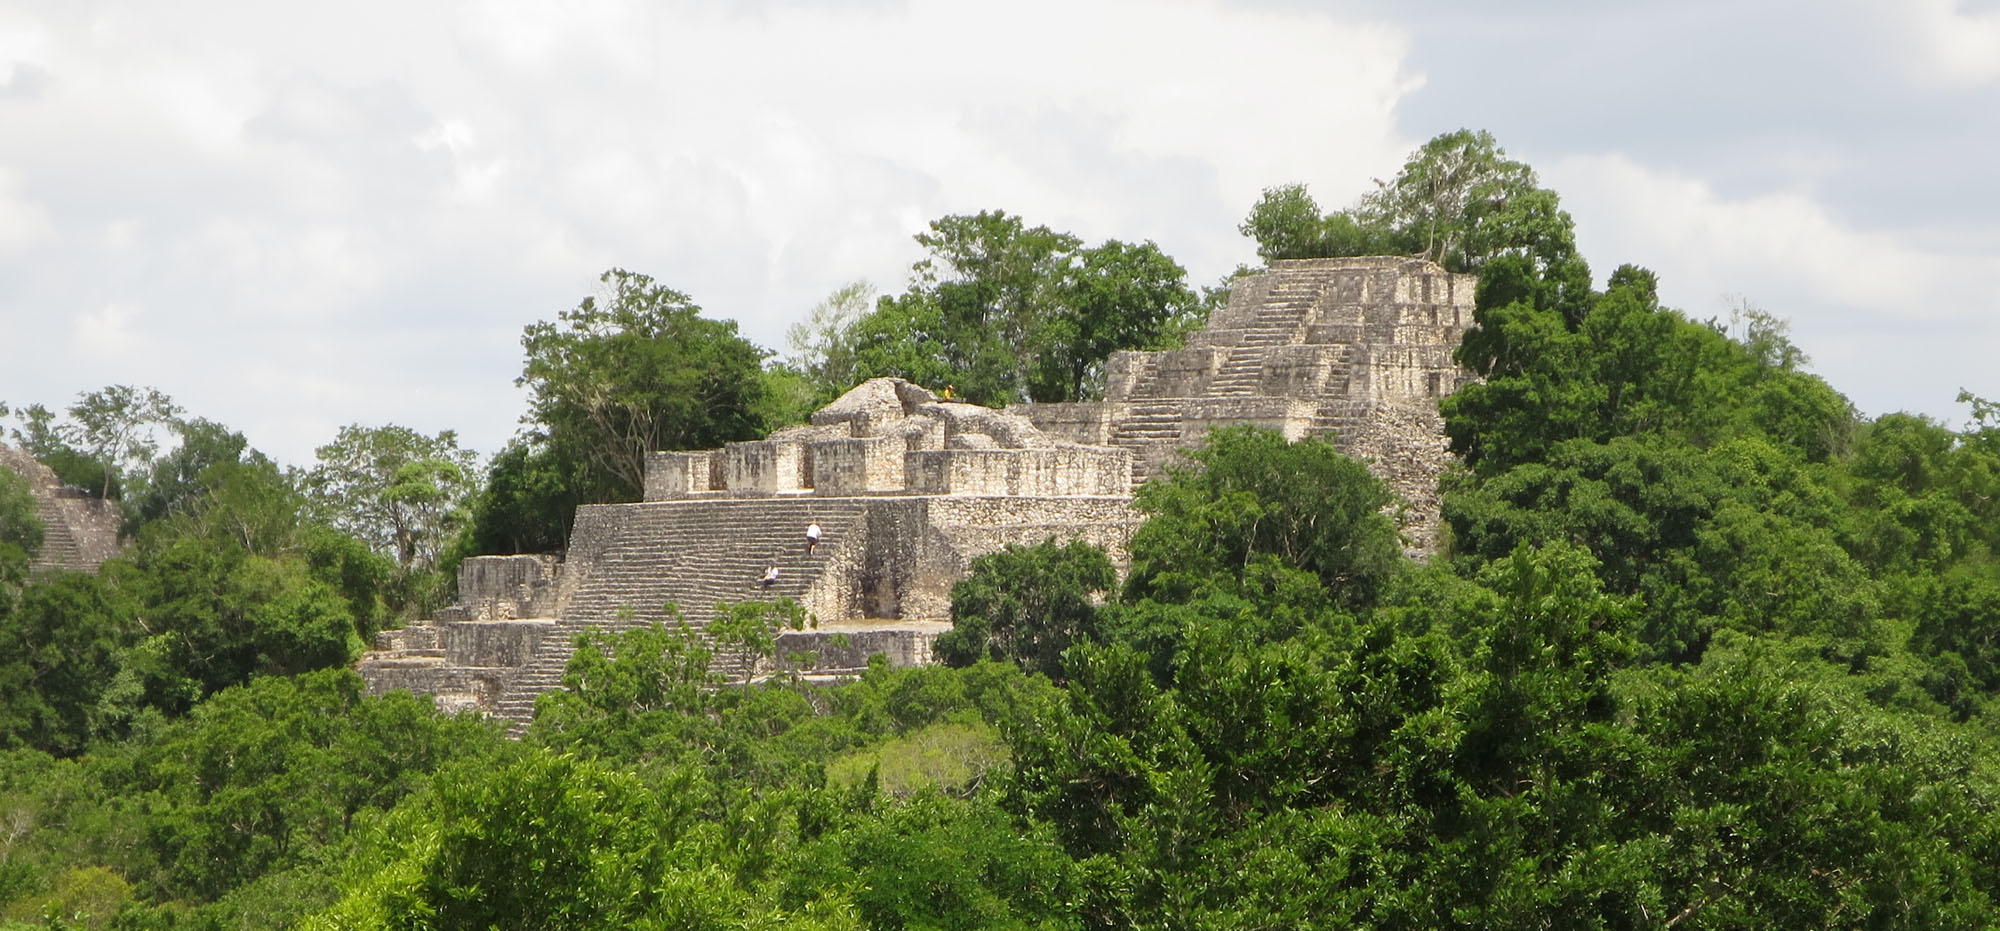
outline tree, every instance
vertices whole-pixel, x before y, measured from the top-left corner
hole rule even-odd
[[[148,463],[158,446],[153,434],[154,428],[171,426],[181,412],[168,396],[153,388],[136,388],[126,385],[112,385],[98,391],[85,393],[66,410],[74,422],[67,430],[71,443],[88,450],[106,467],[107,475],[100,489],[100,497],[110,496],[111,477]]]
[[[691,299],[640,274],[614,268],[601,276],[607,293],[585,298],[576,308],[562,312],[556,322],[539,322],[526,328],[522,341],[527,360],[517,384],[529,390],[529,418],[556,451],[583,464],[596,500],[636,500],[643,488],[646,455],[657,450],[714,448],[726,442],[755,438],[764,430],[756,415],[765,389],[760,366],[765,353],[737,335],[735,322],[704,319]]]
[[[433,437],[395,424],[368,429],[356,424],[341,428],[335,441],[316,450],[320,464],[305,477],[305,487],[323,521],[366,541],[396,559],[398,567],[406,572],[435,565],[441,548],[467,520],[466,504],[477,489],[476,452],[458,448],[455,431],[445,430]]]
[[[135,526],[177,515],[189,514],[199,508],[207,487],[202,480],[202,473],[213,465],[243,462],[246,455],[256,456],[243,435],[219,423],[203,418],[177,421],[172,427],[181,440],[175,449],[154,462],[141,491],[130,504],[131,518]]]
[[[1436,136],[1412,154],[1396,177],[1362,198],[1355,212],[1364,223],[1393,231],[1420,256],[1460,272],[1476,271],[1501,254],[1530,256],[1542,268],[1575,257],[1573,222],[1559,207],[1555,192],[1538,187],[1535,172],[1523,163],[1508,159],[1489,132],[1461,130]]]
[[[934,650],[948,665],[967,666],[986,658],[1013,660],[1024,668],[1061,680],[1063,651],[1094,634],[1098,600],[1116,584],[1116,572],[1104,551],[1078,539],[1062,545],[1052,540],[1031,546],[1009,545],[1000,551],[973,559],[968,576],[952,589],[952,629],[939,637]]]
[[[1289,184],[1268,188],[1238,229],[1257,242],[1264,260],[1405,253],[1433,261],[1455,272],[1477,272],[1504,255],[1525,258],[1534,273],[1564,282],[1564,288],[1588,287],[1588,271],[1575,249],[1573,223],[1554,192],[1539,187],[1535,172],[1526,164],[1506,158],[1489,132],[1461,130],[1436,136],[1413,153],[1393,180],[1379,182],[1351,208],[1322,216],[1303,184]]]
[[[13,411],[20,424],[11,431],[16,444],[31,456],[49,467],[65,485],[96,493],[100,497],[119,497],[123,487],[117,471],[104,462],[70,446],[63,438],[68,429],[57,422],[56,415],[39,403]]]
[[[870,313],[876,302],[876,289],[866,281],[857,280],[839,288],[811,309],[806,320],[793,323],[787,330],[787,341],[792,351],[789,362],[818,388],[818,401],[824,405],[863,379],[859,375],[854,332],[856,324]]]
[[[578,506],[594,498],[584,463],[557,453],[545,438],[517,437],[495,456],[489,467],[483,489],[472,498],[468,524],[453,549],[453,558],[483,554],[552,553],[565,548]]]
[[[1343,210],[1324,215],[1303,184],[1292,183],[1266,188],[1261,198],[1238,228],[1239,232],[1258,242],[1258,255],[1268,263],[1274,260],[1388,254],[1408,251],[1404,243],[1388,228],[1358,217],[1355,210]]]
[[[1265,189],[1259,201],[1238,227],[1238,232],[1257,241],[1259,257],[1268,263],[1275,260],[1321,257],[1334,254],[1325,241],[1324,219],[1318,204],[1309,194],[1304,184],[1290,183]]]
[[[1164,334],[1176,331],[1176,323],[1200,313],[1199,298],[1185,285],[1186,271],[1149,241],[1135,246],[1109,239],[1103,245],[1079,251],[1058,288],[1059,302],[1032,340],[1035,366],[1028,385],[1030,397],[1038,401],[1066,401],[1087,398],[1093,387],[1101,391],[1102,365],[1114,350],[1154,347]]]
[[[1196,467],[1175,470],[1168,481],[1150,483],[1140,489],[1135,505],[1150,516],[1132,540],[1132,567],[1124,598],[1180,601],[1206,590],[1243,591],[1274,570],[1305,573],[1349,605],[1371,604],[1379,584],[1404,564],[1398,534],[1386,510],[1395,499],[1360,463],[1337,452],[1329,441],[1313,438],[1290,443],[1274,431],[1245,427],[1212,431],[1204,447],[1189,454]]]
[[[95,574],[59,573],[27,587],[10,611],[0,599],[0,747],[30,746],[53,754],[79,753],[96,731],[95,709],[102,693],[117,672],[120,651],[127,641],[123,612],[110,589]]]
[[[4,583],[24,569],[29,559],[41,549],[45,530],[38,515],[38,506],[27,479],[4,464],[0,464],[0,583]]]
[[[1111,240],[1087,250],[1080,239],[999,211],[941,217],[916,238],[929,254],[915,265],[911,285],[903,294],[880,299],[874,311],[853,321],[833,345],[853,351],[853,379],[894,375],[927,385],[955,385],[959,396],[977,403],[1001,405],[1022,399],[1053,401],[1079,399],[1089,390],[1101,364],[1112,351],[1162,345],[1203,309],[1200,300],[1186,287],[1184,270],[1150,242],[1136,245]]]

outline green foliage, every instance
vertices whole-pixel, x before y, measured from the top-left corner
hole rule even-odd
[[[1185,282],[1185,271],[1150,242],[1134,245],[1112,240],[1087,249],[1078,238],[1043,227],[1029,227],[1018,217],[991,211],[939,218],[917,240],[929,253],[913,267],[913,281],[904,294],[882,298],[871,313],[856,312],[862,294],[855,285],[835,294],[796,336],[804,371],[826,378],[820,394],[831,397],[866,377],[895,376],[937,388],[952,384],[958,397],[996,407],[1026,398],[1041,401],[1078,400],[1099,389],[1103,362],[1113,350],[1158,347],[1204,310]]]
[[[27,480],[10,468],[0,464],[0,590],[24,573],[29,559],[41,549],[45,530],[38,516],[38,506]]]
[[[452,760],[469,761],[493,752],[500,739],[496,727],[482,720],[442,718],[404,692],[377,699],[364,697],[359,677],[343,668],[291,678],[269,677],[220,693],[116,765],[108,780],[113,789],[155,797],[160,812],[149,819],[148,842],[161,864],[160,884],[176,897],[208,902],[259,876],[315,863],[323,848],[345,837],[362,811],[385,810],[423,783],[424,775]]]
[[[173,425],[182,411],[169,397],[153,388],[136,388],[126,385],[112,385],[98,391],[84,393],[67,409],[71,422],[63,431],[71,445],[89,451],[93,458],[105,466],[105,477],[98,489],[100,497],[111,497],[113,479],[133,468],[148,464],[157,448],[154,429]]]
[[[1398,238],[1414,245],[1416,254],[1455,271],[1475,271],[1502,254],[1528,257],[1540,268],[1575,260],[1573,221],[1559,209],[1555,193],[1538,187],[1535,173],[1527,165],[1506,158],[1489,132],[1461,130],[1436,136],[1410,156],[1397,176],[1363,198],[1355,212],[1364,224],[1394,231]]]
[[[858,280],[840,287],[809,311],[807,319],[793,323],[787,330],[787,341],[791,351],[789,361],[815,389],[814,405],[823,406],[863,379],[859,372],[856,324],[869,315],[876,304],[876,288],[867,282]]]
[[[1274,260],[1393,254],[1409,251],[1406,240],[1387,227],[1362,219],[1356,210],[1337,211],[1322,216],[1318,204],[1301,183],[1268,187],[1237,230],[1258,243],[1258,256],[1268,263]]]
[[[93,575],[58,573],[25,589],[11,609],[0,603],[0,747],[26,746],[63,755],[78,753],[101,726],[96,713],[98,702],[120,668],[121,648],[127,637],[125,611],[105,584]]]
[[[145,524],[169,518],[190,516],[202,508],[210,485],[203,478],[203,472],[214,466],[242,464],[257,457],[244,436],[219,423],[201,418],[175,422],[173,428],[181,440],[176,448],[153,462],[141,492],[128,503],[133,530]]]
[[[1036,401],[1082,400],[1102,391],[1103,363],[1117,350],[1163,348],[1162,339],[1197,313],[1197,298],[1185,283],[1186,271],[1149,241],[1135,246],[1110,239],[1096,247],[1077,251],[1061,278],[1055,305],[1031,340],[1033,366],[1026,391]]]
[[[1061,679],[1061,656],[1070,645],[1095,635],[1097,604],[1116,583],[1116,571],[1102,550],[1078,539],[1062,545],[1051,540],[1032,546],[1011,545],[973,560],[967,577],[954,585],[952,592],[952,630],[940,635],[934,646],[935,653],[950,666],[968,666],[982,659],[1014,660],[1026,669]]]
[[[1533,284],[1485,294],[1457,357],[1486,380],[1463,388],[1439,404],[1454,448],[1482,477],[1546,458],[1557,444],[1576,438],[1604,442],[1614,437],[1661,433],[1703,447],[1736,436],[1759,435],[1812,461],[1824,461],[1844,448],[1854,415],[1847,401],[1811,375],[1766,363],[1771,348],[1754,349],[1656,304],[1649,272],[1621,267],[1610,290],[1591,301],[1578,321],[1558,296],[1537,293]],[[1497,275],[1520,270],[1512,264],[1500,266]],[[1509,302],[1489,307],[1483,301],[1504,299]],[[1482,289],[1497,279],[1482,277]]]
[[[1017,832],[1008,817],[989,802],[956,803],[927,792],[893,807],[824,843],[825,850],[808,850],[781,895],[781,902],[802,904],[828,885],[853,884],[853,900],[866,927],[886,929],[1076,928],[1072,906],[1077,886],[1076,868],[1043,832]]]
[[[56,414],[39,403],[12,411],[21,424],[11,431],[16,444],[34,458],[50,468],[64,484],[107,498],[120,498],[123,493],[123,485],[117,470],[105,462],[70,446],[65,439],[66,427],[57,423]]]
[[[184,711],[194,698],[249,681],[254,675],[287,675],[346,664],[361,647],[351,604],[333,586],[318,578],[302,560],[258,556],[231,544],[189,536],[141,554],[119,582],[139,604],[134,621],[146,633],[153,661],[133,670],[143,683],[144,703],[172,712]]]
[[[830,785],[857,786],[871,782],[881,791],[899,798],[927,790],[958,796],[972,794],[990,774],[1001,771],[1009,761],[1008,748],[997,730],[986,722],[953,720],[926,725],[902,736],[837,757],[827,762],[826,773]]]
[[[435,565],[440,549],[466,521],[465,502],[477,491],[476,453],[458,448],[454,431],[446,430],[433,437],[396,425],[368,428],[357,425],[342,426],[336,439],[315,451],[320,464],[304,477],[303,488],[321,520],[393,556],[398,567],[406,572]]]
[[[1587,270],[1575,249],[1573,223],[1554,192],[1540,187],[1533,169],[1509,158],[1486,131],[1461,130],[1436,136],[1413,153],[1393,180],[1381,182],[1351,208],[1323,215],[1302,183],[1268,187],[1237,230],[1257,242],[1259,256],[1265,260],[1393,254],[1407,254],[1439,263],[1452,271],[1473,272],[1510,258],[1535,275],[1566,282],[1566,290],[1587,290]]]
[[[517,383],[529,390],[529,420],[559,455],[582,464],[589,490],[609,493],[607,500],[636,500],[643,486],[645,455],[661,449],[703,449],[758,436],[764,427],[755,416],[766,386],[759,373],[764,352],[737,335],[735,322],[705,319],[690,298],[637,273],[614,269],[603,274],[604,297],[586,297],[576,308],[560,313],[557,321],[532,324],[523,333],[526,364]]]
[[[1209,433],[1205,448],[1189,453],[1199,468],[1177,470],[1167,482],[1151,482],[1140,490],[1135,506],[1151,516],[1132,541],[1132,566],[1125,593],[1126,600],[1183,601],[1209,590],[1238,593],[1285,590],[1285,573],[1306,573],[1346,605],[1369,605],[1382,581],[1402,566],[1399,538],[1385,511],[1394,499],[1363,465],[1336,452],[1329,442],[1313,438],[1290,444],[1273,431],[1234,427]]]
[[[555,552],[565,549],[577,506],[600,497],[582,462],[559,453],[545,440],[518,437],[493,458],[482,491],[472,499],[470,520],[446,561],[450,564],[469,555]]]

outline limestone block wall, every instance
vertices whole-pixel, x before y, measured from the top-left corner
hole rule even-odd
[[[1024,405],[1022,409],[1046,409],[1046,416],[1040,410],[1025,414],[1043,432],[1065,442],[1087,445],[1101,446],[1110,443],[1107,428],[1107,405],[1102,402],[1074,402],[1056,404]]]
[[[443,645],[446,660],[453,665],[468,667],[517,667],[530,663],[556,623],[552,618],[521,620],[491,620],[449,624],[444,626]]]
[[[1130,459],[1127,451],[1106,447],[1067,445],[1027,449],[971,449],[915,450],[905,453],[904,468],[908,491],[913,494],[1050,496],[1119,494],[1129,489]]]
[[[874,436],[818,441],[809,446],[816,493],[827,495],[847,495],[896,491],[905,488],[905,456],[910,446],[902,436]]]
[[[760,662],[756,671],[761,674],[787,670],[818,676],[857,675],[868,668],[871,657],[882,654],[892,666],[924,665],[932,661],[932,648],[936,635],[949,628],[949,624],[923,624],[863,630],[846,630],[835,628],[783,632],[776,638],[776,659]]]
[[[722,471],[716,468],[716,451],[693,452],[657,452],[649,454],[646,461],[646,473],[643,500],[654,501],[676,499],[711,490]]]
[[[1319,405],[1307,398],[1262,396],[1188,399],[1183,415],[1189,441],[1198,442],[1210,430],[1218,427],[1249,425],[1277,431],[1291,441],[1307,436]]]
[[[899,499],[871,514],[871,561],[861,575],[870,617],[891,617],[909,621],[941,621],[949,618],[951,587],[967,573],[971,560],[1009,545],[1033,545],[1052,538],[1060,540],[1082,539],[1104,548],[1121,570],[1129,561],[1129,540],[1141,519],[1126,495],[1101,497],[1042,498],[1001,496],[914,497]]]
[[[561,561],[553,555],[473,556],[461,562],[458,573],[459,606],[470,618],[487,619],[554,617]]]
[[[726,488],[735,493],[774,493],[800,490],[811,486],[804,443],[793,442],[750,441],[728,444],[724,447]]]

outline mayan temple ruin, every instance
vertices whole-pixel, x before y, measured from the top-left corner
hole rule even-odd
[[[359,667],[373,692],[402,688],[435,696],[444,708],[475,708],[523,726],[538,695],[558,686],[578,634],[590,629],[616,630],[669,619],[669,603],[697,630],[715,616],[716,605],[784,597],[798,601],[818,627],[781,635],[778,655],[811,655],[813,675],[853,674],[879,652],[896,664],[927,663],[932,639],[948,626],[950,589],[976,557],[1009,545],[1081,538],[1104,548],[1121,567],[1140,515],[1131,508],[1132,491],[1217,427],[1254,423],[1293,438],[1333,434],[1340,449],[1363,460],[1409,503],[1402,522],[1414,553],[1430,552],[1438,540],[1436,478],[1449,459],[1435,403],[1468,378],[1451,357],[1472,317],[1473,279],[1418,260],[1378,257],[1279,261],[1267,272],[1237,280],[1229,304],[1179,351],[1115,353],[1107,363],[1106,400],[996,410],[947,401],[900,379],[874,379],[855,388],[802,425],[717,450],[654,453],[649,461],[643,502],[582,507],[565,555],[469,558],[460,570],[460,604],[421,624],[382,633]],[[747,657],[719,655],[719,672],[743,680],[771,671]],[[804,543],[809,523],[822,529],[816,547]]]
[[[41,548],[30,561],[30,571],[62,570],[76,572],[94,572],[109,558],[118,555],[120,548],[118,536],[123,517],[117,505],[98,498],[80,489],[66,486],[51,469],[23,451],[0,444],[0,468],[8,468],[26,478],[37,505],[37,515],[43,527],[44,536]]]

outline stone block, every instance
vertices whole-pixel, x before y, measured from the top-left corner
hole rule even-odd
[[[520,667],[530,662],[557,622],[539,618],[535,620],[503,620],[457,622],[445,627],[444,646],[447,661],[453,665],[467,667]]]
[[[890,435],[819,441],[809,446],[815,492],[821,495],[850,495],[896,491],[905,488],[904,457],[909,445],[904,437]]]
[[[793,492],[809,487],[810,483],[806,465],[805,444],[794,442],[750,441],[727,444],[724,448],[725,464],[725,486],[731,493],[742,494]]]

